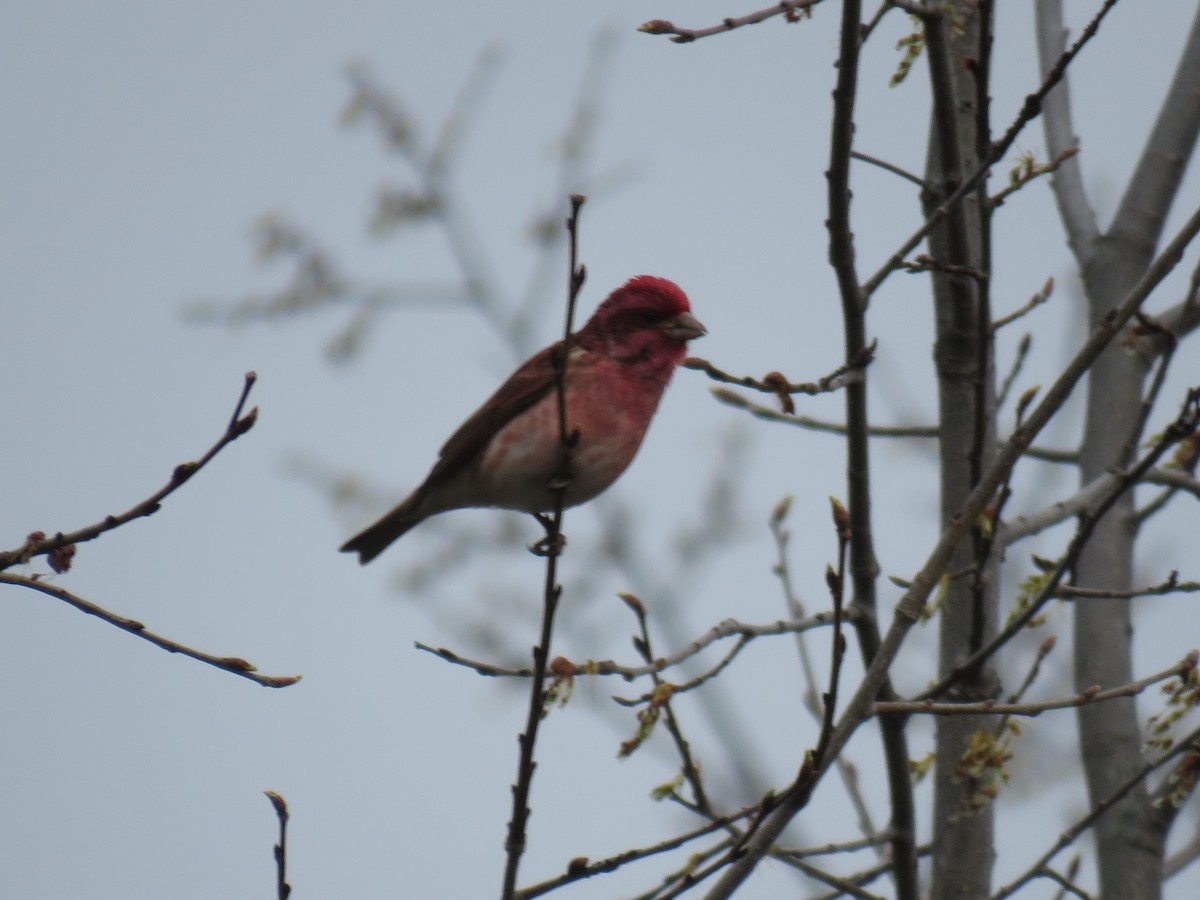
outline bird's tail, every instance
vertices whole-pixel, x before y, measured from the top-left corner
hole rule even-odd
[[[365,565],[376,557],[387,547],[426,517],[417,511],[419,497],[414,494],[376,522],[349,540],[340,548],[341,552],[358,553],[360,564]]]

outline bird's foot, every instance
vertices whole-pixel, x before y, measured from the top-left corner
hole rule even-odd
[[[546,536],[529,547],[530,552],[538,556],[547,557],[560,555],[567,542],[567,538],[556,526],[553,518],[542,513],[532,513],[546,531]]]

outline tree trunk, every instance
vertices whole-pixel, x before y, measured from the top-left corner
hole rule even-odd
[[[990,259],[985,187],[963,201],[929,237],[930,252],[936,263],[965,268],[972,274],[933,273],[933,287],[936,327],[935,359],[939,389],[940,507],[943,527],[959,511],[993,456],[995,428],[995,394],[991,344],[988,270]],[[927,216],[980,165],[988,147],[987,104],[987,61],[990,50],[991,3],[963,3],[926,25],[927,47],[934,98],[925,202]],[[966,755],[976,734],[991,734],[995,721],[991,716],[952,716],[937,721],[934,792],[932,899],[988,897],[994,860],[994,810],[989,794],[988,771],[980,777],[966,773]],[[985,534],[976,527],[971,540],[961,542],[953,558],[940,615],[939,676],[945,677],[996,633],[998,582]],[[953,698],[970,701],[994,697],[997,681],[990,665],[969,672],[955,687]]]

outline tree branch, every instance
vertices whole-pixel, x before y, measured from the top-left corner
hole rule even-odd
[[[1150,686],[1174,677],[1185,677],[1196,666],[1200,653],[1192,651],[1187,657],[1169,668],[1150,676],[1109,690],[1101,690],[1096,686],[1073,697],[1023,703],[1002,703],[991,700],[971,703],[940,703],[930,700],[878,702],[873,706],[876,715],[917,714],[940,716],[986,714],[1034,717],[1048,711],[1073,708],[1122,697],[1136,696]]]
[[[534,752],[539,726],[545,711],[546,694],[544,689],[555,616],[562,589],[557,582],[557,561],[565,544],[562,529],[565,494],[571,482],[572,457],[579,431],[569,431],[566,404],[566,383],[575,308],[578,296],[586,276],[585,268],[578,264],[578,214],[586,198],[574,194],[571,199],[571,213],[567,221],[569,237],[569,276],[563,340],[552,360],[556,373],[557,415],[560,450],[558,469],[549,487],[553,496],[553,511],[551,517],[538,517],[546,529],[546,539],[534,550],[546,557],[542,620],[539,640],[532,651],[534,665],[529,705],[525,728],[518,738],[520,748],[517,778],[513,786],[513,805],[505,842],[506,861],[503,879],[502,899],[509,900],[515,895],[520,860],[526,848],[526,828],[530,810],[528,804],[535,765]]]
[[[1097,820],[1122,799],[1128,792],[1141,783],[1151,774],[1184,752],[1193,752],[1195,744],[1200,738],[1199,728],[1169,751],[1154,761],[1145,765],[1135,773],[1115,791],[1064,832],[1050,849],[1027,869],[1025,873],[993,894],[991,900],[1002,900],[1015,894],[1026,884],[1041,875],[1054,857],[1095,824]]]
[[[219,657],[195,649],[147,630],[143,623],[113,613],[45,580],[0,573],[0,583],[27,588],[46,594],[169,652],[178,653],[255,682],[263,686],[275,688],[286,687],[302,679],[300,675],[286,676],[268,676],[258,674],[255,666],[244,659],[235,657]]]
[[[1168,211],[1175,198],[1200,132],[1200,104],[1196,101],[1200,88],[1200,10],[1198,10],[1180,56],[1178,65],[1140,159],[1129,182],[1109,232],[1109,236],[1128,241],[1149,256],[1156,246],[1164,228]]]
[[[872,342],[863,348],[857,356],[815,382],[791,383],[778,371],[770,372],[760,380],[745,376],[736,376],[725,372],[702,358],[689,357],[683,361],[683,367],[704,372],[712,380],[777,395],[789,413],[795,409],[787,398],[793,394],[804,394],[812,396],[830,392],[861,381],[865,369],[873,361],[876,343]]]
[[[1147,454],[1128,471],[1116,476],[1108,491],[1086,515],[1082,515],[1079,526],[1064,556],[1054,567],[1049,579],[1039,589],[1036,596],[1018,613],[1013,615],[1003,630],[922,695],[922,699],[940,696],[968,672],[992,655],[1030,622],[1045,604],[1055,596],[1061,581],[1076,563],[1098,523],[1124,493],[1141,480],[1143,476],[1168,449],[1200,424],[1200,388],[1190,391],[1178,418],[1171,423]]]
[[[1072,157],[1059,167],[1052,179],[1052,186],[1073,254],[1082,268],[1091,260],[1093,245],[1099,235],[1099,229],[1084,186],[1079,158]],[[1064,74],[1059,85],[1045,96],[1043,126],[1049,153],[1056,157],[1080,144],[1072,123],[1069,75]],[[1040,70],[1044,78],[1050,72],[1056,60],[1061,58],[1066,42],[1067,31],[1063,25],[1062,0],[1041,0],[1036,5],[1036,31]]]
[[[685,647],[673,654],[655,659],[654,663],[640,666],[627,666],[611,660],[589,661],[577,664],[558,657],[554,663],[572,676],[618,676],[628,681],[667,670],[694,656],[714,642],[733,637],[748,641],[758,637],[801,632],[831,625],[833,620],[832,613],[820,613],[799,621],[780,621],[761,625],[748,624],[732,619],[725,620]],[[467,658],[445,648],[435,648],[416,641],[416,649],[432,654],[450,663],[472,669],[481,675],[492,677],[513,677],[528,678],[533,676],[533,669],[528,667],[505,667]],[[853,621],[856,615],[853,608],[845,611],[846,620]]]
[[[241,393],[225,431],[213,446],[198,460],[177,465],[168,483],[154,494],[119,515],[109,515],[99,522],[68,533],[59,532],[49,539],[40,532],[34,532],[20,548],[0,553],[0,571],[68,546],[92,540],[137,518],[149,516],[158,511],[166,498],[177,490],[205,466],[226,446],[251,429],[256,422],[258,410],[254,408],[242,416],[242,410],[257,376],[254,372],[247,372]]]
[[[1039,115],[1045,98],[1064,76],[1068,65],[1096,33],[1101,22],[1118,0],[1105,0],[1104,4],[1073,46],[1061,55],[1045,76],[1043,82],[1035,92],[1026,96],[1024,104],[1016,117],[999,141],[994,142],[984,163],[961,184],[892,255],[870,279],[861,286],[864,299],[869,300],[891,273],[901,266],[908,254],[944,220],[955,205],[976,190],[994,164],[1002,158],[1027,124]],[[1058,153],[1067,148],[1055,148]]]
[[[264,792],[270,801],[273,807],[279,822],[279,840],[273,849],[277,872],[276,882],[277,894],[277,900],[288,900],[292,889],[286,878],[287,828],[289,817],[288,807],[283,796],[274,791],[269,790]]]
[[[886,679],[891,664],[913,625],[919,620],[927,600],[945,572],[955,547],[975,523],[1015,464],[1048,421],[1058,411],[1080,379],[1163,278],[1176,266],[1183,251],[1200,230],[1200,211],[1196,212],[1146,271],[1118,307],[1096,328],[1021,426],[1001,448],[995,460],[937,542],[924,565],[896,607],[893,620],[859,686],[847,705],[829,743],[829,754],[835,756],[863,722]],[[827,767],[813,771],[804,767],[737,859],[708,896],[713,900],[724,900],[745,880],[794,816],[805,806]]]
[[[777,16],[782,15],[790,22],[799,22],[801,12],[807,13],[810,8],[822,2],[822,0],[785,0],[780,3],[740,17],[727,17],[718,25],[697,29],[678,27],[668,20],[654,19],[646,22],[636,29],[640,32],[653,35],[669,35],[672,42],[679,43],[690,43],[699,39],[727,32],[749,25],[756,24]]]
[[[565,885],[615,870],[627,864],[675,849],[691,841],[710,834],[757,812],[761,806],[757,804],[730,815],[716,817],[701,827],[650,846],[631,850],[593,862],[584,857],[573,859],[564,874],[517,891],[514,900],[532,900]]]

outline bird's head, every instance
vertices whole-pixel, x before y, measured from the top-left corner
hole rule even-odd
[[[687,296],[676,284],[666,279],[645,275],[633,278],[611,294],[600,305],[578,337],[585,343],[593,340],[603,343],[614,358],[626,363],[648,361],[677,365],[686,354],[686,342],[706,334],[705,328],[692,313]]]

